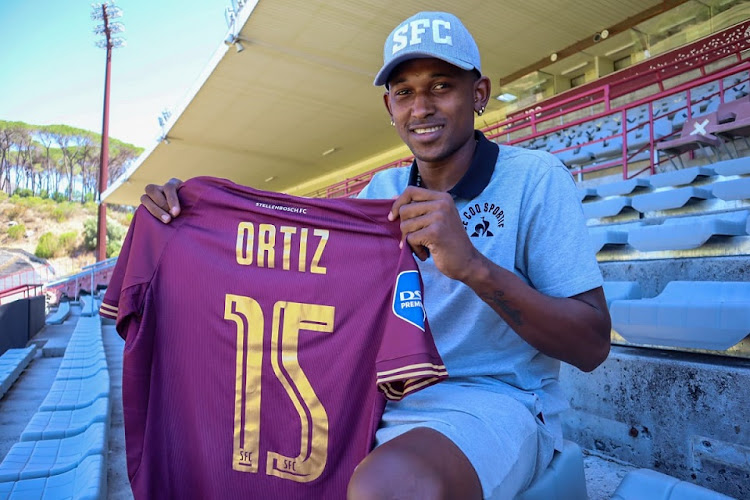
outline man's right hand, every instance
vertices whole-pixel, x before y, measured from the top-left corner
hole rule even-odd
[[[146,186],[145,191],[140,200],[142,204],[153,216],[158,218],[165,223],[169,223],[173,218],[178,216],[180,212],[180,205],[177,192],[183,181],[172,177],[165,185],[161,185],[150,184]]]

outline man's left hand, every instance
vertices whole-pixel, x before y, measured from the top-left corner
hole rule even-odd
[[[401,219],[402,245],[405,240],[419,259],[424,261],[431,255],[437,268],[449,278],[464,281],[470,276],[472,266],[482,260],[482,256],[473,245],[467,235],[450,194],[410,186],[395,200],[388,216],[389,220]]]

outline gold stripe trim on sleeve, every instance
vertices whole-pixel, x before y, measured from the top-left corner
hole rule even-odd
[[[118,311],[118,307],[107,304],[103,302],[102,302],[100,306],[100,309],[105,309],[105,308],[110,310],[116,312]]]
[[[392,381],[409,379],[418,377],[423,378],[429,376],[447,376],[448,372],[444,368],[438,369],[418,371],[409,372],[390,376],[390,377],[377,377],[377,383],[383,383]]]
[[[394,369],[382,371],[378,371],[378,376],[384,376],[399,372],[420,368],[424,368],[429,367],[440,369],[445,369],[444,365],[437,365],[430,363],[417,363],[419,364],[405,365]]]

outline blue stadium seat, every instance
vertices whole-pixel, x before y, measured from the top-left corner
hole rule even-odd
[[[581,450],[577,444],[570,441],[564,441],[562,452],[556,452],[549,466],[533,484],[523,493],[518,496],[517,500],[578,500],[588,498],[584,470],[583,458]]]
[[[57,500],[64,499],[87,500],[100,500],[106,496],[107,489],[106,482],[107,477],[106,460],[103,455],[94,455],[88,457],[77,467],[67,472],[47,477],[0,483],[0,500]]]
[[[624,195],[632,193],[637,190],[647,189],[651,187],[649,180],[644,178],[633,178],[627,180],[619,181],[611,183],[603,184],[597,187],[597,194],[602,197],[609,196]]]
[[[683,187],[659,191],[632,196],[632,207],[642,213],[680,208],[685,206],[689,202],[694,199],[698,199],[703,200],[712,198],[711,190],[707,188],[694,186]]]
[[[658,188],[672,186],[681,186],[691,184],[700,178],[709,177],[715,175],[715,169],[711,166],[698,166],[689,168],[671,171],[652,175],[649,179],[651,184],[654,188]]]
[[[638,469],[627,473],[610,500],[732,500],[732,498],[714,491],[696,485],[658,472],[650,469]]]
[[[750,199],[750,177],[743,177],[719,182],[712,185],[712,192],[715,197],[727,201]]]
[[[55,380],[46,397],[39,407],[39,411],[73,410],[87,407],[91,405],[100,398],[109,397],[110,389],[110,381],[108,371],[103,371],[96,377]]]
[[[585,217],[590,219],[595,218],[610,217],[615,216],[621,213],[624,208],[632,206],[632,202],[630,197],[621,196],[617,196],[598,201],[583,203],[583,209]]]
[[[713,166],[717,174],[724,176],[741,175],[750,174],[750,157],[743,157],[741,158],[727,160],[715,163]]]
[[[592,198],[597,197],[597,193],[595,188],[579,188],[578,190],[579,198],[582,202],[583,201],[588,198]]]
[[[610,310],[613,328],[630,343],[690,348],[725,350],[733,346],[750,333],[750,282],[679,281],[669,282],[658,297],[635,300],[616,300],[611,303]]]
[[[23,371],[34,356],[36,345],[32,345],[25,348],[13,349],[9,349],[0,356],[0,399],[7,392]]]
[[[57,325],[61,324],[69,317],[70,313],[70,305],[69,301],[60,302],[56,311],[48,316],[46,320],[46,324],[51,325]]]
[[[706,243],[714,235],[735,236],[748,235],[748,211],[732,212],[667,219],[664,223],[633,228],[628,234],[628,244],[641,251],[682,250],[697,248]]]
[[[637,225],[629,224],[610,226],[589,226],[588,229],[590,246],[596,254],[603,249],[606,245],[616,245],[623,246],[628,244],[628,231]]]
[[[25,441],[14,444],[0,465],[0,482],[13,481],[36,478],[54,475],[66,472],[80,465],[86,457],[98,454],[108,453],[107,436],[108,432],[103,423],[95,423],[83,433],[69,438],[32,441]]]
[[[110,411],[108,397],[97,399],[92,405],[82,408],[73,410],[39,411],[34,414],[20,437],[20,441],[36,441],[44,439],[59,439],[84,433],[93,423],[102,422],[109,428],[109,419]]]
[[[96,299],[92,296],[84,295],[79,298],[79,302],[81,307],[81,316],[93,316],[98,314],[98,309]]]
[[[635,281],[605,281],[603,284],[603,289],[608,308],[610,307],[612,302],[616,300],[635,299],[642,299],[642,294],[640,284]]]

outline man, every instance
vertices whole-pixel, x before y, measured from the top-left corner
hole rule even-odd
[[[349,484],[348,497],[358,499],[514,498],[545,469],[562,441],[559,413],[567,406],[558,383],[559,359],[588,372],[600,364],[609,352],[610,320],[601,286],[602,280],[594,254],[588,246],[584,219],[571,174],[550,154],[493,144],[474,128],[474,113],[482,114],[490,97],[490,80],[482,75],[478,47],[459,19],[448,13],[420,12],[399,24],[385,42],[384,63],[374,82],[385,86],[384,103],[397,132],[416,157],[411,167],[384,171],[376,175],[360,196],[367,198],[395,198],[389,218],[400,221],[403,238],[419,259],[425,290],[425,306],[438,349],[450,374],[449,379],[386,407],[372,453],[359,465]],[[141,203],[164,222],[179,214],[178,179],[161,186],[148,185]]]

